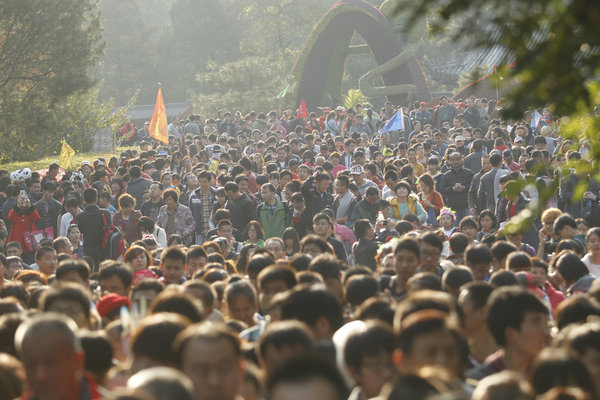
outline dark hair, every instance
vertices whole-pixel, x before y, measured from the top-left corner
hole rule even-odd
[[[163,192],[163,198],[166,202],[166,199],[170,197],[171,198],[176,202],[178,201],[179,196],[176,190],[174,189],[168,189]]]
[[[98,280],[101,281],[113,277],[117,277],[123,284],[124,288],[128,288],[132,283],[133,276],[130,269],[116,262],[112,264],[100,269],[99,277]]]
[[[78,284],[72,283],[63,283],[56,287],[53,287],[45,291],[42,295],[41,302],[42,306],[41,307],[42,311],[48,311],[54,301],[62,300],[62,299],[75,301],[81,306],[86,319],[89,320],[90,316],[90,311],[91,297],[88,291]]]
[[[357,238],[361,239],[365,236],[366,232],[370,229],[372,230],[373,229],[369,220],[365,219],[360,219],[355,222],[354,226],[354,230]]]
[[[187,260],[186,253],[180,247],[176,246],[172,246],[162,251],[161,256],[161,262],[164,262],[165,259],[177,260],[183,262],[181,263],[185,264]]]
[[[344,380],[334,364],[330,360],[314,354],[304,355],[289,359],[279,366],[270,378],[268,382],[268,398],[270,398],[273,391],[278,384],[290,382],[297,384],[302,384],[309,381],[314,378],[318,378],[326,381],[332,388],[335,394],[335,400],[346,400],[348,396],[348,390]]]
[[[173,348],[176,354],[178,365],[181,367],[183,360],[184,354],[187,344],[193,340],[203,340],[212,342],[223,339],[230,344],[236,357],[241,356],[241,348],[238,336],[229,328],[225,324],[208,322],[204,322],[199,324],[195,324],[188,327],[183,331],[178,334],[173,343]]]
[[[347,339],[344,348],[344,360],[347,366],[354,368],[357,372],[361,367],[365,357],[375,355],[382,352],[392,355],[394,348],[394,338],[392,328],[380,322],[373,322],[367,322],[364,328],[350,334]]]
[[[574,218],[568,214],[562,214],[554,221],[553,228],[554,234],[558,235],[561,230],[566,226],[569,226],[573,228],[573,229],[577,229],[577,224]]]
[[[501,241],[497,241],[492,245],[491,250],[493,257],[500,261],[504,260],[509,254],[518,250],[515,245],[509,242],[504,240],[499,240]]]
[[[506,270],[498,270],[493,273],[489,279],[489,283],[495,288],[506,286],[511,286],[520,285],[520,282],[516,276],[512,271]]]
[[[421,252],[419,244],[417,241],[411,238],[404,238],[399,241],[394,249],[394,255],[396,255],[399,251],[406,250],[407,250],[415,254],[417,258],[421,258]]]
[[[164,344],[172,343],[175,339],[186,327],[190,325],[190,322],[180,314],[167,312],[161,312],[149,316],[142,319],[133,332],[130,340],[132,352],[134,356],[144,356],[156,362],[169,365],[173,365],[177,363],[177,357],[173,347]]]
[[[587,267],[575,253],[571,251],[564,251],[558,255],[558,258],[556,263],[556,267],[561,275],[568,285],[572,284],[585,275],[589,274],[589,271]]]
[[[490,297],[488,303],[489,307],[487,321],[488,328],[499,346],[504,346],[507,344],[505,335],[507,327],[511,327],[519,331],[522,323],[527,312],[532,312],[547,315],[548,310],[544,303],[534,294],[521,287],[502,287],[495,290]]]
[[[81,260],[76,260],[71,259],[60,262],[56,270],[55,276],[58,281],[61,281],[64,276],[73,271],[76,271],[83,281],[87,281],[90,276],[90,267],[85,261]]]
[[[342,266],[339,261],[334,255],[328,254],[321,254],[314,258],[309,265],[309,270],[319,273],[323,278],[324,280],[329,279],[333,279],[340,280],[341,276],[341,272]]]
[[[280,349],[286,346],[301,347],[304,351],[310,351],[313,345],[312,338],[312,334],[306,325],[298,321],[282,321],[270,324],[264,333],[260,338],[258,344],[258,350],[260,357],[264,358],[266,351],[269,346],[273,346],[277,349]]]
[[[255,220],[253,220],[248,223],[244,229],[243,234],[243,236],[245,240],[249,240],[248,232],[251,227],[254,227],[256,231],[257,240],[259,240],[263,238],[264,234],[263,228],[259,222]],[[220,223],[219,226],[220,228]]]
[[[312,327],[321,317],[325,317],[328,321],[333,332],[343,325],[343,319],[342,310],[340,305],[332,293],[323,286],[317,285],[309,287],[300,287],[293,289],[285,300],[282,307],[282,319],[296,319],[301,321]]]
[[[596,301],[581,294],[577,294],[568,298],[560,303],[555,310],[556,325],[561,330],[571,324],[581,324],[586,322],[590,316],[600,316],[600,306]]]
[[[449,269],[445,271],[442,277],[442,282],[444,289],[450,292],[452,291],[457,292],[465,284],[474,281],[474,277],[473,274],[469,268],[464,266],[459,265]]]
[[[443,250],[443,242],[441,238],[437,233],[433,232],[429,232],[422,234],[419,238],[419,243],[426,243],[434,247],[438,248],[440,252]]]
[[[169,288],[160,292],[151,302],[148,310],[150,314],[163,313],[161,312],[175,313],[184,316],[193,323],[201,322],[203,319],[203,314],[202,304],[191,295],[183,292],[180,288]]]
[[[548,348],[543,350],[537,358],[534,364],[531,379],[532,384],[536,393],[541,394],[545,393],[555,387],[562,387],[573,386],[579,388],[592,395],[596,393],[594,382],[587,369],[581,361],[568,353],[565,349]]]
[[[468,239],[465,234],[460,232],[456,232],[450,236],[449,240],[449,244],[451,249],[454,254],[463,254],[468,245]]]
[[[258,274],[257,281],[259,291],[263,292],[262,291],[263,286],[268,282],[272,281],[277,280],[283,281],[287,288],[290,289],[294,287],[297,282],[295,272],[291,267],[279,265],[272,265],[265,268]]]
[[[465,259],[468,264],[473,265],[484,263],[491,263],[493,259],[492,253],[489,247],[483,244],[473,244],[469,245],[465,251]]]
[[[485,282],[478,281],[474,281],[465,284],[462,286],[460,294],[462,299],[462,295],[468,297],[471,302],[475,311],[484,307],[485,307],[488,300],[493,290],[492,286]]]
[[[350,305],[355,307],[360,305],[369,298],[377,297],[379,290],[379,285],[377,280],[372,276],[364,274],[358,274],[350,277],[345,283],[344,287],[345,299]]]

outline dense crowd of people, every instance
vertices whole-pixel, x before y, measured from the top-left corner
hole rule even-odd
[[[299,118],[291,108],[263,113],[220,112],[207,120],[196,114],[169,123],[169,145],[150,139],[147,124],[137,131],[131,122],[121,129],[122,140],[134,148],[107,160],[83,161],[76,171],[64,171],[53,163],[44,174],[30,170],[0,171],[0,400],[19,397],[25,399],[316,399],[598,399],[600,390],[600,185],[592,178],[570,169],[568,162],[590,158],[590,143],[565,140],[549,108],[525,112],[521,121],[503,121],[502,102],[472,97],[454,102],[443,96],[438,104],[418,102],[401,113],[389,102],[379,112],[362,106],[323,108]],[[504,228],[527,208],[534,216],[512,230]],[[404,130],[382,129],[393,116],[402,114]]]

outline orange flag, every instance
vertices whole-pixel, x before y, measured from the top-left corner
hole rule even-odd
[[[303,98],[301,102],[300,106],[297,113],[297,118],[307,118],[307,112],[306,108],[305,99]]]
[[[150,123],[149,132],[149,136],[166,144],[168,144],[168,129],[166,109],[164,103],[162,95],[161,86],[159,82],[157,97],[154,111]]]

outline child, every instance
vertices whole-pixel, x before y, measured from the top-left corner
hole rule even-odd
[[[376,253],[377,255],[378,244],[375,238],[375,233],[372,226],[368,220],[364,219],[360,219],[355,222],[354,229],[358,241],[352,245],[352,252],[356,265],[364,265],[368,267],[373,271],[375,271],[377,267],[375,259]]]
[[[455,219],[455,214],[449,207],[445,207],[440,210],[439,220],[440,224],[440,228],[442,229],[444,234],[449,238],[457,229],[454,225]]]

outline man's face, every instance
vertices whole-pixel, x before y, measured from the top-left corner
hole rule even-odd
[[[435,273],[440,260],[441,253],[440,249],[430,244],[425,242],[420,242],[421,250],[421,269],[426,272],[430,272]]]
[[[408,149],[407,156],[408,160],[410,163],[414,163],[417,161],[417,157],[416,152],[414,149],[410,149],[409,151]]]
[[[300,180],[303,181],[305,181],[308,177],[309,173],[307,168],[298,168],[298,173],[297,171]]]
[[[88,318],[86,316],[85,310],[83,309],[81,304],[77,301],[72,299],[61,299],[63,298],[54,300],[46,310],[46,311],[50,312],[54,312],[65,315],[72,319],[76,323],[79,328],[83,329],[87,329],[90,327]]]
[[[261,191],[261,196],[264,202],[265,202],[269,203],[273,201],[275,197],[275,193],[273,192],[268,188],[264,186],[262,186]]]
[[[363,184],[364,184],[365,179],[363,174],[353,174],[351,175],[354,181],[359,187]]]
[[[160,197],[162,193],[159,185],[157,184],[152,184],[150,187],[150,197],[156,199]]]
[[[53,251],[44,254],[41,258],[36,261],[38,265],[39,271],[47,276],[54,274],[58,263],[57,258],[57,254]]]
[[[330,184],[330,180],[328,179],[323,179],[318,181],[317,182],[316,187],[318,191],[322,193],[326,191]]]
[[[231,344],[225,339],[209,340],[198,338],[190,340],[183,351],[182,370],[193,382],[197,400],[235,400],[241,379],[242,368],[239,360]]]
[[[118,276],[114,275],[100,280],[99,282],[102,290],[104,294],[109,293],[115,293],[121,296],[128,296],[128,289],[123,282]]]
[[[177,259],[173,259],[165,258],[161,263],[160,268],[168,284],[169,283],[180,284],[183,278],[185,268],[185,264],[183,260]]]
[[[288,288],[284,280],[280,279],[273,279],[267,281],[261,285],[259,297],[259,302],[261,306],[262,310],[269,310],[271,305],[271,301],[274,295],[278,293],[286,291]]]
[[[187,186],[192,190],[193,190],[198,187],[199,181],[198,183],[198,179],[195,175],[191,174],[187,177]]]
[[[22,253],[22,251],[18,248],[14,246],[13,246],[6,248],[6,253],[7,257],[14,256],[20,257]]]
[[[449,158],[449,162],[452,168],[455,169],[459,169],[461,165],[462,161],[462,157],[460,155],[454,154]]]
[[[335,187],[336,193],[344,193],[347,191],[347,187],[342,183],[338,180],[336,180],[335,183]]]
[[[515,350],[531,359],[535,358],[547,343],[549,338],[548,325],[548,316],[547,314],[530,311],[525,312],[519,329],[511,328],[506,328],[507,344],[514,346]]]
[[[265,244],[265,248],[271,252],[275,258],[275,260],[284,259],[285,255],[284,250],[282,245],[279,241],[275,240],[270,240]]]
[[[277,155],[278,161],[283,162],[286,160],[286,151],[282,149],[281,149],[277,151]]]
[[[233,238],[233,227],[230,225],[222,225],[221,228],[218,229],[218,233],[219,235],[224,237],[229,241],[231,241]]]
[[[489,157],[482,157],[481,161],[482,165],[482,169],[486,172],[489,172],[492,168],[492,166],[490,162]]]
[[[170,174],[164,174],[162,177],[162,183],[164,187],[170,187],[172,183],[172,178]]]
[[[194,257],[196,258],[191,258],[189,259],[187,265],[190,278],[191,277],[198,271],[202,269],[207,264],[207,260],[206,257]]]
[[[406,281],[415,274],[416,271],[419,264],[419,259],[416,254],[409,250],[403,249],[396,252],[394,256],[394,268],[399,279]]]
[[[242,321],[250,327],[255,325],[254,315],[257,311],[257,304],[245,295],[239,295],[234,297],[229,301],[228,306],[228,311],[229,319]]]
[[[169,196],[165,196],[165,200],[164,198],[165,203],[169,209],[175,209],[177,206],[177,202],[173,197]]]
[[[366,195],[366,199],[368,204],[371,205],[375,205],[379,198],[377,194],[368,194],[370,195]]]
[[[60,332],[50,331],[45,333],[43,337],[36,335],[23,341],[23,360],[29,387],[36,399],[45,400],[56,400],[81,397],[76,389],[79,385],[79,380],[83,371],[83,351],[76,352]]]
[[[41,183],[39,182],[34,182],[31,184],[30,191],[33,194],[39,194],[41,190]]]
[[[324,237],[328,235],[330,227],[328,222],[323,218],[315,222],[314,221],[313,227],[314,233],[318,235]]]
[[[350,369],[352,375],[360,386],[365,395],[366,398],[372,398],[377,396],[380,392],[383,386],[393,374],[394,366],[392,355],[381,349],[378,353],[366,355],[362,360],[358,370]]]
[[[239,181],[238,186],[239,190],[243,193],[248,193],[249,182],[247,180],[243,179]]]
[[[459,360],[456,341],[450,331],[446,329],[442,329],[419,335],[414,339],[412,348],[409,354],[404,354],[402,360],[402,369],[406,371],[416,371],[421,368],[427,366],[439,366],[444,367],[449,371],[459,371]]]

